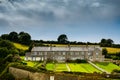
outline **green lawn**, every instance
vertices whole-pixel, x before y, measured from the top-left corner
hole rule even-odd
[[[108,47],[102,47],[102,49],[106,48],[108,52],[108,54],[117,54],[115,53],[120,52],[120,48],[116,48]]]
[[[95,63],[97,66],[109,72],[112,72],[112,70],[117,69],[119,69],[120,71],[120,67],[112,63],[102,62],[98,63]]]
[[[68,65],[70,68],[71,72],[84,72],[89,73],[98,72],[102,72],[100,71],[99,70],[95,68],[91,65],[88,63],[80,63],[82,64],[74,63],[68,63]],[[55,64],[51,63],[47,63],[46,68],[48,70],[50,70],[58,72],[64,71],[68,71],[68,70],[65,63],[57,63]]]
[[[30,61],[24,61],[28,64],[26,65],[32,67],[36,67],[40,65],[42,64],[40,62]]]
[[[59,63],[55,64],[55,71],[58,72],[64,71],[68,71],[68,70],[65,63]]]
[[[28,50],[29,47],[28,46],[17,43],[13,43],[16,48],[24,50]]]
[[[25,56],[20,56],[20,57],[23,61],[25,58]]]
[[[88,63],[83,63],[79,64],[75,63],[69,63],[68,65],[70,68],[72,72],[84,72],[89,73],[98,72],[102,72],[98,70]]]
[[[46,68],[47,70],[51,70],[54,71],[55,66],[56,65],[52,63],[48,63],[47,65],[46,63]]]

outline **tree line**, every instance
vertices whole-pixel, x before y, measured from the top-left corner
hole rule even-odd
[[[111,47],[116,48],[120,48],[120,44],[114,44],[114,41],[111,39],[103,39],[105,38],[101,39],[100,46],[103,47]]]
[[[33,40],[33,42],[37,44],[38,42],[40,46],[41,45],[45,46],[41,43],[52,44],[69,44],[73,45],[71,44],[76,45],[100,45],[102,47],[109,47],[120,48],[120,44],[114,44],[114,41],[111,39],[103,39],[105,38],[101,39],[101,41],[97,43],[85,42],[69,41],[67,35],[66,34],[62,34],[58,36],[57,41],[51,41],[37,40]]]
[[[18,33],[14,31],[12,32],[11,32],[8,34],[3,34],[1,35],[1,39],[5,40],[9,40],[13,42],[22,43],[20,44],[30,45],[31,43],[31,35],[25,32],[22,32]]]
[[[31,35],[29,33],[23,32],[18,33],[14,31],[13,31],[8,34],[3,34],[1,35],[1,39],[13,41],[12,42],[22,43],[21,44],[29,45],[33,44],[37,46],[46,46],[43,44],[69,44],[73,45],[71,44],[76,45],[100,45],[102,47],[109,47],[120,48],[120,44],[114,44],[114,41],[111,39],[103,39],[105,38],[101,39],[101,41],[97,43],[85,42],[70,41],[69,42],[68,38],[66,34],[60,34],[57,39],[56,41],[51,40],[53,41],[48,40],[50,41],[40,40],[31,40]]]

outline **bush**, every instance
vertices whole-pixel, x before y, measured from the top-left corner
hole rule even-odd
[[[18,49],[19,51],[19,55],[21,56],[25,56],[26,51]]]
[[[66,59],[66,62],[71,63],[88,63],[86,62],[88,61],[79,59],[73,60],[68,59],[67,61]]]
[[[15,64],[11,66],[13,67],[26,70],[33,72],[38,72],[40,71],[36,68],[35,68],[28,66],[18,64]]]
[[[15,79],[12,74],[8,73],[5,74],[1,76],[3,77],[0,77],[0,80],[15,80]]]
[[[112,72],[120,73],[120,70],[114,69]]]
[[[26,65],[27,65],[27,63],[23,61],[22,60],[21,64]]]
[[[45,66],[41,65],[37,67],[39,69],[45,71],[47,71]]]
[[[86,60],[76,59],[75,62],[78,63],[87,63],[87,61]]]

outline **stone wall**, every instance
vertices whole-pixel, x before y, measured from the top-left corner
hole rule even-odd
[[[32,80],[78,80],[78,76],[74,76],[62,74],[55,74],[41,73],[36,73],[38,72],[35,73],[28,71],[16,68],[10,67],[9,68],[9,72],[14,76],[16,80],[27,80],[25,79]],[[53,77],[55,77],[50,79],[51,75]]]
[[[39,73],[37,72],[35,73],[28,71],[16,68],[12,67],[9,67],[9,72],[14,76],[16,80],[105,80],[105,77],[109,74],[105,74],[93,73],[94,74],[90,73],[86,73],[79,75],[70,74],[66,73],[67,74],[63,73],[41,73],[43,72]],[[111,75],[114,76],[116,79],[116,75]],[[109,76],[110,78],[110,75]]]
[[[21,80],[25,79],[34,80],[49,80],[49,76],[43,73],[34,73],[24,70],[11,67],[9,67],[9,72],[14,76],[16,80]]]

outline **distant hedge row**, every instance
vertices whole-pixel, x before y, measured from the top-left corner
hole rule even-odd
[[[33,72],[40,72],[43,71],[37,68],[35,68],[28,66],[18,64],[14,64],[10,67],[13,67],[26,70]]]

